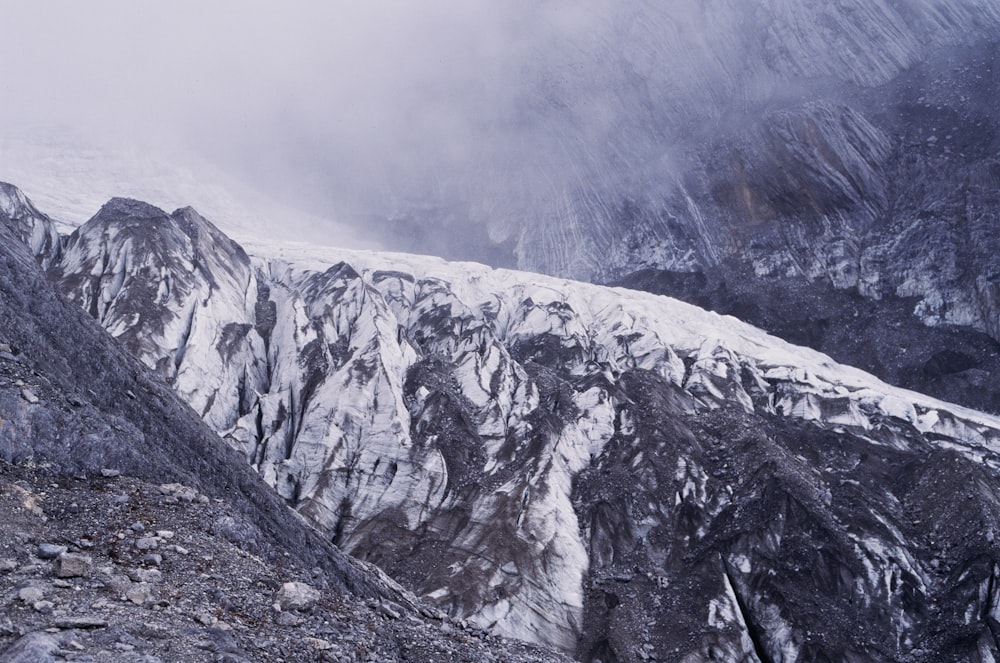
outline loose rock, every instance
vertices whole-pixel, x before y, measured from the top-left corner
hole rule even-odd
[[[283,584],[281,588],[275,595],[275,600],[282,610],[308,610],[319,600],[321,595],[319,591],[313,587],[305,583],[297,582],[288,582]]]
[[[326,651],[333,648],[333,644],[326,640],[312,637],[306,637],[305,641],[309,646],[318,651]]]
[[[4,637],[17,636],[22,634],[22,632],[18,630],[10,619],[5,619],[0,622],[0,637]]]
[[[277,615],[274,620],[277,625],[284,626],[296,626],[302,623],[304,620],[302,616],[292,612],[282,612]]]
[[[162,581],[163,577],[162,573],[157,569],[147,569],[139,568],[133,570],[130,574],[130,579],[135,582],[146,583],[157,583]]]
[[[152,550],[157,548],[159,544],[155,537],[141,537],[136,542],[135,547],[140,550]]]
[[[127,600],[137,605],[142,605],[152,600],[153,596],[152,588],[147,583],[142,583],[132,586],[125,594]]]
[[[158,566],[162,563],[163,559],[162,555],[154,553],[144,555],[141,561],[143,564],[151,566]]]
[[[108,626],[107,620],[95,615],[81,615],[61,618],[55,621],[53,625],[55,628],[66,629],[87,629],[104,628]]]
[[[402,615],[403,611],[402,607],[397,604],[387,601],[379,603],[377,610],[380,615],[389,619],[399,619]]]
[[[40,630],[23,636],[2,654],[4,663],[47,663],[56,660],[53,655],[59,649],[59,642],[57,638]]]
[[[55,575],[60,578],[81,577],[86,577],[90,575],[92,568],[92,558],[88,555],[67,552],[60,554],[56,561],[55,568]]]
[[[28,586],[30,587],[25,587],[19,590],[18,595],[20,600],[26,603],[34,603],[41,600],[44,596],[44,590],[35,586]]]
[[[60,555],[67,552],[68,548],[66,546],[48,543],[43,543],[38,546],[36,553],[37,556],[42,559],[55,559]]]
[[[201,611],[195,615],[195,620],[206,626],[210,626],[215,625],[218,621],[216,617],[207,611]]]
[[[192,488],[179,483],[170,483],[168,484],[163,484],[158,488],[162,494],[171,497],[173,497],[182,502],[190,503],[195,501],[199,496],[198,491]]]
[[[33,603],[33,608],[38,612],[44,614],[50,614],[54,608],[54,603],[50,601],[46,600],[41,600]]]
[[[131,587],[131,581],[128,577],[121,575],[115,575],[110,580],[108,584],[108,588],[111,593],[118,597],[126,595]]]

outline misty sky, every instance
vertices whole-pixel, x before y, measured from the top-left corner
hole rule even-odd
[[[203,164],[269,196],[293,201],[319,216],[346,217],[356,213],[390,215],[454,200],[481,218],[553,217],[571,194],[597,185],[630,196],[645,186],[676,180],[697,140],[737,127],[752,110],[801,101],[795,81],[838,77],[853,84],[878,85],[909,65],[931,42],[963,40],[963,33],[947,34],[933,24],[937,17],[965,13],[976,24],[995,0],[846,0],[842,2],[755,0],[427,0],[261,2],[257,0],[204,1],[12,0],[0,8],[0,96],[0,138],[30,126],[32,136],[60,126],[91,145],[111,145],[183,156],[187,180],[198,181]],[[101,169],[99,155],[75,172]],[[501,220],[489,231],[501,239],[506,231]],[[0,153],[0,180],[10,176]],[[923,13],[895,10],[920,6]]]
[[[684,17],[703,21],[701,0],[674,0],[669,23],[629,20],[624,5],[607,0],[515,0],[508,2],[465,0],[346,2],[96,2],[16,2],[3,10],[0,58],[8,65],[0,79],[0,122],[9,133],[23,126],[68,128],[91,144],[160,145],[182,153],[188,149],[256,187],[300,200],[314,212],[334,214],[362,210],[388,215],[407,206],[487,189],[496,197],[532,199],[540,190],[557,191],[577,175],[579,146],[596,157],[628,121],[624,117],[647,112],[631,102],[634,92],[616,71],[595,71],[622,38],[640,44],[651,37],[683,51],[706,44]],[[655,56],[642,74],[665,75]],[[644,25],[650,34],[631,34],[635,24]],[[623,24],[626,34],[613,34]]]
[[[535,35],[522,25],[529,4],[449,0],[421,3],[393,0],[374,2],[112,2],[5,2],[0,56],[5,65],[0,81],[0,120],[8,130],[24,125],[69,127],[89,140],[159,143],[193,149],[259,183],[270,181],[291,190],[361,190],[376,196],[391,195],[392,182],[409,169],[446,171],[475,157],[475,135],[506,118],[505,108],[518,102],[516,79]],[[588,12],[559,11],[543,31],[578,30]]]

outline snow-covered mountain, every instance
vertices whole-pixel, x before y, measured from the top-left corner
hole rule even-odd
[[[482,75],[483,89],[442,95],[434,84],[420,96],[431,108],[410,109],[411,96],[401,96],[399,117],[438,120],[389,128],[369,120],[361,98],[342,105],[346,113],[318,132],[310,172],[284,173],[291,151],[303,159],[301,140],[283,140],[280,126],[273,150],[258,149],[259,162],[246,169],[213,167],[187,153],[168,161],[140,148],[81,147],[74,138],[55,137],[48,126],[30,134],[18,127],[0,134],[0,179],[20,182],[53,217],[84,221],[111,195],[128,195],[169,209],[192,204],[227,231],[267,236],[280,221],[283,234],[311,220],[268,199],[285,182],[298,194],[310,190],[332,208],[350,209],[381,230],[363,238],[474,258],[582,280],[609,282],[641,269],[703,272],[716,279],[733,275],[733,264],[750,265],[765,291],[770,278],[790,276],[858,289],[867,298],[914,297],[912,308],[928,324],[965,324],[1000,339],[995,226],[998,118],[1000,18],[999,0],[843,0],[838,2],[758,0],[588,2],[551,1],[511,10],[516,36]],[[225,174],[260,171],[254,185],[233,186]],[[360,236],[358,228],[326,231],[338,243]],[[372,200],[337,200],[354,190],[377,191]],[[390,172],[405,181],[366,181]],[[339,135],[365,127],[363,139]],[[354,114],[366,118],[360,127],[349,121]],[[187,161],[188,170],[164,164]],[[394,166],[366,169],[373,161]],[[348,143],[353,153],[334,153]]]
[[[712,291],[738,283],[745,298],[764,301],[779,284],[797,283],[786,321],[753,320],[775,333],[800,326],[797,311],[850,326],[844,343],[787,334],[892,382],[1000,413],[1000,395],[989,376],[1000,361],[978,362],[1000,348],[996,217],[999,68],[1000,4],[997,0],[845,0],[841,2],[745,0],[577,3],[554,0],[511,11],[519,37],[482,73],[483,95],[463,93],[474,112],[433,86],[419,99],[437,98],[431,139],[407,125],[397,145],[386,128],[347,141],[362,158],[327,150],[319,131],[312,157],[280,158],[281,149],[301,152],[301,141],[276,139],[250,168],[219,167],[173,140],[169,149],[81,139],[71,133],[7,127],[0,134],[0,178],[19,182],[54,218],[82,223],[111,195],[128,195],[167,209],[193,204],[233,238],[304,235],[304,226],[338,244],[374,242],[596,282],[648,286],[650,273],[696,275]],[[899,335],[895,323],[967,328],[990,336],[994,343],[927,332],[940,342],[918,354],[908,343],[879,340]],[[866,297],[873,322],[868,328],[825,307],[829,286]],[[297,211],[298,204],[348,210],[365,220],[349,231]],[[233,172],[260,172],[255,183],[233,182]],[[705,302],[704,293],[668,288],[669,293]],[[290,161],[319,167],[306,172],[284,172]],[[372,200],[350,199],[353,190],[377,191]],[[408,181],[366,181],[390,172]],[[455,151],[458,164],[437,157]],[[370,170],[358,164],[394,164]]]
[[[290,504],[344,550],[370,561],[437,606],[503,634],[567,650],[585,661],[690,660],[995,660],[1000,548],[994,533],[1000,512],[1000,419],[891,386],[809,349],[793,346],[746,324],[666,297],[427,257],[275,244],[238,246],[190,208],[167,213],[134,200],[115,199],[66,239],[49,272],[59,287],[176,389]],[[45,224],[45,217],[21,213],[25,199],[8,189],[3,215]]]
[[[0,437],[0,593],[5,597],[0,613],[0,662],[43,663],[72,659],[115,663],[169,661],[388,660],[535,663],[569,660],[558,653],[490,637],[469,623],[443,622],[444,614],[425,607],[375,567],[349,558],[300,517],[159,378],[141,364],[85,312],[62,298],[47,278],[22,238],[26,218],[47,224],[11,186],[0,189]],[[28,586],[47,596],[46,604],[31,603],[24,591]],[[46,547],[64,551],[57,560],[47,561]],[[215,613],[226,621],[196,618]],[[64,561],[78,564],[69,574]]]

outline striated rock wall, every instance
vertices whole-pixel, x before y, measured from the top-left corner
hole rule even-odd
[[[843,288],[857,287],[866,297],[916,297],[916,316],[930,325],[963,324],[1000,339],[993,219],[997,172],[1000,6],[995,0],[923,1],[778,2],[770,0],[666,3],[632,0],[590,8],[580,28],[558,34],[559,52],[540,45],[522,75],[517,103],[497,129],[504,147],[484,151],[466,171],[448,179],[446,190],[400,220],[397,235],[426,240],[426,245],[387,244],[418,251],[449,249],[449,255],[498,263],[497,253],[508,249],[519,268],[594,282],[611,282],[638,270],[707,271],[738,261],[762,276],[822,280]],[[484,228],[494,247],[481,248]]]

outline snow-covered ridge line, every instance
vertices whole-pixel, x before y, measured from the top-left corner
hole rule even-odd
[[[418,280],[435,279],[444,282],[457,297],[475,311],[499,297],[512,306],[517,297],[530,297],[538,303],[565,302],[582,318],[598,325],[614,316],[625,316],[636,329],[646,330],[681,354],[697,355],[712,351],[715,344],[751,362],[770,380],[793,383],[815,395],[830,398],[846,397],[913,425],[923,432],[944,431],[941,416],[956,418],[979,428],[979,438],[965,441],[990,445],[991,450],[1000,451],[995,442],[1000,436],[1000,418],[890,385],[862,370],[836,362],[827,355],[806,347],[792,344],[730,316],[721,315],[673,298],[626,289],[602,286],[533,273],[494,268],[473,262],[450,262],[431,256],[346,249],[290,242],[265,244],[249,243],[243,245],[254,259],[286,261],[292,270],[321,271],[343,261],[370,279],[377,273],[389,270],[408,274]],[[807,407],[785,412],[819,420],[818,414],[811,417]]]

